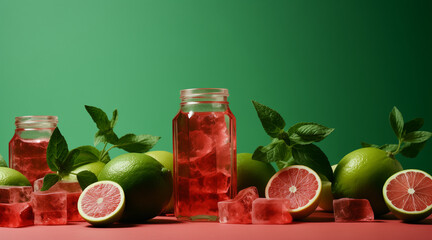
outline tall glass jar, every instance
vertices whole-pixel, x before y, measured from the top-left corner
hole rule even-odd
[[[47,164],[46,156],[46,152],[50,137],[57,125],[59,119],[55,116],[23,116],[21,117],[16,117],[15,122],[16,128],[15,133],[9,144],[9,167],[19,171],[26,176],[32,185],[34,181],[45,176],[46,174],[51,172]]]
[[[180,95],[181,101],[180,110],[173,120],[174,177],[175,216],[180,220],[199,221],[218,221],[218,209],[217,202],[226,200],[234,197],[237,191],[236,180],[236,127],[235,118],[227,104],[228,90],[217,88],[198,88],[181,90]]]

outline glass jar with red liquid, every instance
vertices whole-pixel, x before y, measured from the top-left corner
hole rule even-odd
[[[23,116],[14,118],[16,127],[15,133],[9,144],[9,167],[14,169],[20,172],[26,176],[32,185],[34,181],[45,176],[48,173],[52,172],[48,166],[46,158],[46,152],[50,137],[57,125],[59,119],[55,116]]]
[[[218,88],[198,88],[181,90],[181,103],[180,110],[173,120],[174,175],[174,183],[175,215],[179,220],[196,221],[218,221],[218,211],[217,202],[233,198],[236,194],[237,189],[236,178],[236,123],[235,118],[229,107],[227,99],[229,90]]]

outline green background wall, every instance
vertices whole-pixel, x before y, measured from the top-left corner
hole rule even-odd
[[[172,151],[171,122],[179,108],[179,89],[200,87],[224,87],[230,90],[230,105],[237,118],[238,136],[238,152],[251,152],[259,145],[266,145],[269,140],[262,128],[251,103],[252,98],[278,110],[290,125],[302,121],[314,121],[337,129],[320,146],[327,154],[331,162],[336,163],[347,153],[360,147],[361,140],[379,144],[396,142],[388,122],[388,114],[394,105],[398,106],[407,120],[417,117],[425,117],[425,130],[432,131],[432,97],[431,93],[432,67],[432,1],[303,1],[234,0],[202,1],[150,1],[138,0],[118,1],[0,0],[0,153],[6,158],[8,154],[8,143],[14,133],[14,117],[24,115],[58,115],[60,120],[59,125],[71,148],[92,143],[96,128],[84,108],[84,104],[98,106],[111,113],[116,107],[119,111],[118,133],[123,134],[130,132],[163,136],[155,149]],[[405,168],[420,168],[432,173],[432,144],[431,141],[415,160],[398,157]]]

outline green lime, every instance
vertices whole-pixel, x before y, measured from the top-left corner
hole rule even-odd
[[[97,177],[100,172],[105,166],[106,164],[102,162],[99,161],[95,162],[83,165],[74,169],[68,176],[63,177],[64,180],[68,180],[75,181],[77,180],[76,175],[77,174],[82,171],[86,171],[85,170],[92,172],[93,172]]]
[[[258,190],[260,197],[265,197],[265,189],[267,184],[270,179],[276,172],[271,164],[255,160],[252,159],[252,154],[248,153],[241,153],[237,155],[237,187],[238,191],[246,188],[251,186],[255,186]]]
[[[356,150],[348,154],[339,162],[334,174],[334,182],[332,188],[334,198],[345,198],[368,199],[377,217],[388,212],[389,211],[384,200],[382,192],[383,186],[387,179],[395,173],[402,170],[402,167],[400,163],[386,152],[377,148],[373,148],[369,147]]]
[[[162,164],[164,167],[168,169],[173,173],[173,154],[169,152],[165,151],[153,151],[144,153],[152,157]],[[174,209],[174,195],[173,193],[169,202],[165,207],[163,211],[163,213],[173,213]]]
[[[118,183],[124,189],[126,200],[126,205],[123,217],[123,221],[145,221],[154,217],[161,213],[163,209],[169,201],[171,197],[173,188],[173,181],[171,172],[160,163],[153,158],[145,154],[139,153],[129,153],[118,156],[107,163],[98,176],[99,181],[108,180]]]
[[[15,186],[31,186],[31,185],[29,181],[23,174],[16,170],[10,168],[4,167],[0,167],[0,185]]]

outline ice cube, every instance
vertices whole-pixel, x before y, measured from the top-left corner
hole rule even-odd
[[[67,193],[67,220],[70,221],[74,222],[75,221],[84,221],[84,220],[81,216],[78,211],[78,200],[81,194],[81,192],[73,192],[71,193]]]
[[[342,199],[337,199],[333,200],[334,217],[336,222],[343,222],[364,221],[374,221],[374,214],[371,206],[368,200],[364,199],[340,198]]]
[[[242,223],[246,224],[252,222],[251,217],[252,206],[252,202],[259,197],[256,187],[250,187],[240,191],[234,199],[225,201],[218,202],[219,215],[219,219],[220,223]]]
[[[30,202],[25,202],[23,203],[0,203],[0,227],[19,227],[30,226],[34,224],[34,220],[32,209]]]
[[[280,198],[274,198],[270,199],[262,198],[258,198],[253,202],[252,207],[252,224],[284,224],[292,222],[292,217],[288,210],[290,206],[290,202],[288,199]]]
[[[42,192],[34,192],[32,196],[32,204],[34,215],[34,225],[54,225],[67,224],[67,192],[48,192],[44,191]]]
[[[69,181],[63,180],[58,182],[48,190],[44,192],[55,192],[59,191],[66,192],[82,192],[82,190],[78,182],[76,181]],[[34,190],[35,192],[40,191],[43,185],[43,178],[39,178],[41,179],[37,179],[34,183]]]
[[[30,201],[31,197],[31,195],[33,191],[31,186],[0,186],[0,203],[19,203],[26,202]]]

